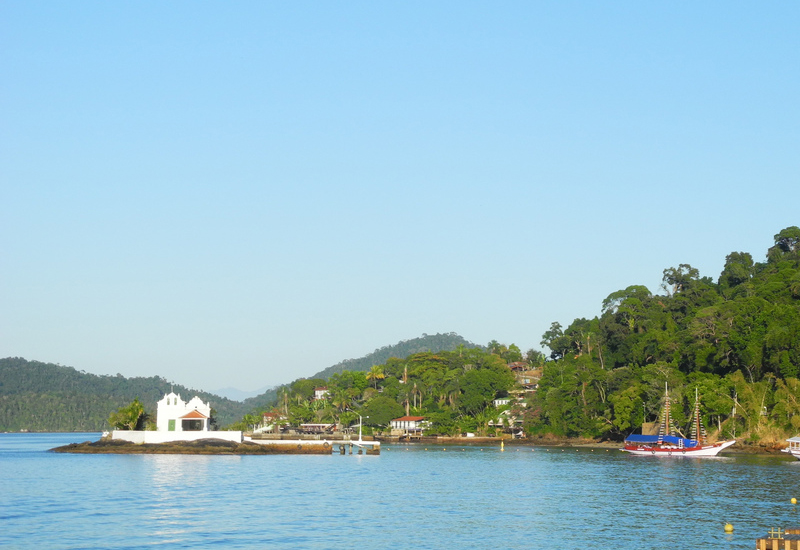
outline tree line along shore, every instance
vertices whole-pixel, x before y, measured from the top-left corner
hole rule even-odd
[[[687,263],[665,269],[658,293],[638,284],[612,292],[602,302],[596,317],[575,319],[565,327],[554,321],[540,339],[545,353],[491,340],[486,346],[473,344],[454,334],[435,335],[435,347],[424,340],[396,349],[386,348],[360,361],[348,361],[312,377],[299,379],[242,404],[180,386],[185,395],[196,394],[213,404],[218,427],[254,431],[271,422],[293,426],[311,423],[330,423],[345,430],[361,423],[365,434],[389,434],[389,421],[400,416],[425,417],[425,435],[455,437],[469,433],[479,437],[519,436],[525,439],[583,440],[616,443],[657,419],[666,385],[669,389],[673,416],[679,426],[688,420],[696,392],[700,396],[702,417],[711,439],[734,439],[753,449],[777,447],[800,430],[800,228],[791,226],[776,233],[761,262],[745,251],[727,254],[719,276],[712,280]],[[104,430],[110,427],[109,412],[130,403],[132,386],[147,408],[172,387],[165,380],[98,377],[57,366],[10,358],[0,360],[0,429],[42,431]],[[93,395],[82,383],[92,380]]]
[[[657,420],[666,385],[673,405],[672,414],[678,425],[687,422],[696,394],[700,395],[702,416],[711,439],[735,439],[752,449],[772,449],[800,431],[800,228],[792,226],[777,233],[762,262],[756,262],[749,252],[730,252],[716,281],[687,264],[665,269],[659,294],[638,284],[608,294],[596,317],[576,319],[566,327],[554,321],[540,341],[550,354],[492,341],[487,345],[394,357],[363,371],[343,371],[326,378],[300,379],[280,388],[270,404],[245,416],[236,426],[245,429],[256,427],[266,413],[281,417],[294,426],[309,422],[330,422],[348,426],[360,421],[375,434],[384,432],[390,419],[408,414],[426,418],[426,435],[454,436],[470,433],[481,436],[516,433],[528,438],[543,437],[619,442],[643,425]],[[525,373],[539,373],[534,389],[524,384],[513,368],[519,364]],[[326,387],[326,399],[317,399],[315,388]]]

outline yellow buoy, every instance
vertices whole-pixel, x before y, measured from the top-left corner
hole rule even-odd
[[[501,440],[501,451],[504,451],[504,442],[505,441]]]
[[[724,526],[724,531],[727,533],[732,533],[734,530],[732,524],[728,523]]]
[[[792,499],[791,497],[791,502],[792,504],[796,504],[797,503],[797,499],[793,497]]]

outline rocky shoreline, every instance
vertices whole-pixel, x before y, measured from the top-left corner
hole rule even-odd
[[[138,444],[105,438],[96,441],[87,441],[80,443],[73,443],[49,450],[58,453],[99,454],[183,454],[206,455],[320,455],[331,454],[336,451],[331,447],[342,442],[334,441],[327,443],[317,440],[309,440],[295,446],[252,442],[246,441],[239,443],[210,438],[193,441],[152,444]],[[554,447],[559,448],[591,448],[608,450],[619,449],[623,446],[620,442],[578,439],[554,438],[504,439],[495,437],[427,437],[414,442],[399,441],[395,438],[380,438],[382,442],[398,445],[408,444],[482,446],[502,444],[509,447],[520,446]],[[782,455],[781,451],[785,446],[776,442],[755,445],[739,442],[725,450],[725,454]]]
[[[153,444],[137,444],[124,441],[104,438],[94,442],[88,441],[80,443],[74,443],[49,450],[58,453],[101,454],[178,454],[201,455],[314,455],[331,454],[331,447],[315,442],[300,444],[296,446],[261,444],[246,441],[239,443],[210,438],[183,442],[172,442]]]

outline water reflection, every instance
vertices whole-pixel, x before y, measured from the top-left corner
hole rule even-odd
[[[752,548],[756,537],[773,527],[800,525],[799,509],[788,501],[800,495],[796,481],[800,462],[776,457],[730,456],[715,459],[632,457],[618,451],[567,450],[524,447],[457,447],[386,446],[380,456],[287,456],[59,455],[16,448],[0,457],[0,547],[81,548],[135,548],[163,545],[185,548],[261,548],[270,546],[308,548],[368,546],[374,548],[578,548],[589,547],[631,550],[670,548],[690,539],[697,548]],[[728,522],[736,526],[733,535],[725,534],[722,527]]]
[[[208,531],[209,517],[216,512],[214,498],[215,476],[219,475],[221,461],[228,466],[241,462],[240,456],[169,455],[146,455],[141,457],[149,479],[150,499],[145,506],[143,520],[150,525],[150,534],[155,544],[174,543],[185,543],[198,534]]]

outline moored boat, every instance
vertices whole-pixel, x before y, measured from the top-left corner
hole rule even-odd
[[[800,436],[796,436],[786,440],[790,443],[788,448],[782,450],[782,451],[790,454],[796,458],[796,459],[800,460]]]
[[[692,418],[692,430],[690,438],[682,437],[673,426],[670,411],[670,401],[667,389],[665,395],[658,435],[641,435],[633,434],[628,436],[625,441],[625,445],[622,450],[634,455],[661,456],[689,456],[700,457],[715,456],[724,449],[734,444],[735,440],[708,443],[706,433],[701,420],[699,408],[699,398],[696,391],[695,407]]]

